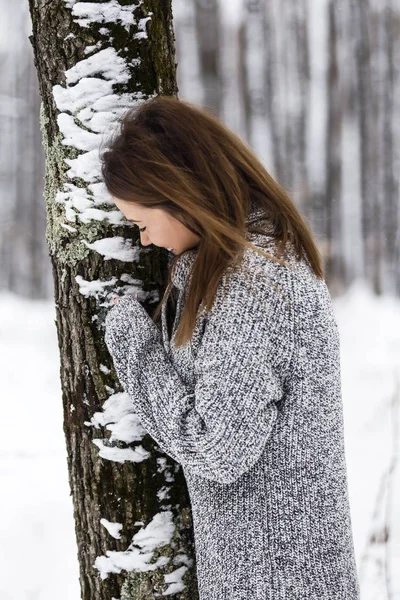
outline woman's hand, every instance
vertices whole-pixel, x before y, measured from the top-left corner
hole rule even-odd
[[[113,307],[107,312],[105,319],[105,333],[104,338],[110,354],[114,361],[118,376],[122,384],[126,384],[129,377],[127,360],[129,355],[129,366],[132,373],[139,368],[140,357],[148,344],[162,343],[161,332],[139,301],[136,294],[126,294],[121,297],[112,298]]]

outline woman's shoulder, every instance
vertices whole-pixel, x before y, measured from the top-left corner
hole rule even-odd
[[[260,236],[256,234],[251,234],[246,237],[255,247],[246,247],[243,256],[242,267],[244,272],[252,272],[262,279],[265,275],[268,279],[273,278],[287,284],[297,281],[299,285],[312,286],[325,281],[316,276],[304,250],[299,255],[291,241],[288,241],[282,253],[279,250],[279,241],[272,236]],[[269,255],[265,256],[256,251],[256,249]],[[273,259],[281,259],[281,264]]]
[[[319,277],[315,274],[309,261],[304,252],[299,258],[294,247],[290,242],[286,246],[283,258],[286,264],[281,264],[268,257],[264,257],[250,247],[245,249],[242,262],[237,276],[242,280],[242,285],[247,286],[248,291],[262,302],[266,299],[273,297],[274,293],[283,294],[287,300],[287,307],[293,309],[286,312],[288,316],[298,321],[302,321],[303,325],[308,321],[311,326],[315,325],[316,315],[323,319],[329,318],[336,323],[332,298],[325,279]],[[254,244],[260,249],[275,257],[279,257],[277,242],[271,237],[265,245]]]
[[[275,314],[279,314],[279,318],[288,320],[293,322],[299,319],[312,319],[317,306],[324,305],[328,310],[332,310],[332,302],[325,280],[316,276],[308,260],[304,254],[299,258],[292,244],[287,244],[283,257],[279,255],[277,243],[273,237],[266,240],[264,236],[262,245],[255,244],[257,248],[276,258],[281,258],[285,264],[279,263],[269,256],[262,255],[253,248],[245,247],[241,260],[233,267],[228,268],[221,279],[217,292],[220,308],[223,302],[230,303],[237,303],[238,309],[244,312],[261,309]]]
[[[272,258],[280,258],[277,245],[274,239],[270,237],[262,246],[254,244],[256,248],[265,252],[267,256],[261,254],[251,247],[245,247],[240,260],[232,267],[228,268],[222,280],[222,287],[232,293],[244,291],[250,296],[264,303],[271,293],[278,292],[292,302],[293,297],[293,286],[296,281],[300,282],[308,273],[307,264],[301,265],[297,262],[293,252],[286,252],[281,258],[286,264],[281,264]]]
[[[211,325],[211,330],[220,335],[222,331],[231,332],[232,336],[240,337],[244,344],[257,344],[257,351],[265,351],[269,356],[273,348],[271,359],[286,373],[290,366],[296,344],[296,333],[298,317],[297,303],[299,299],[298,287],[293,284],[293,273],[272,260],[268,260],[246,248],[240,262],[233,268],[229,268],[224,273],[218,285],[214,301],[210,311],[206,316],[207,323]]]
[[[274,319],[276,314],[282,319],[293,320],[295,297],[291,283],[291,274],[285,272],[279,264],[271,260],[267,260],[250,249],[246,248],[239,262],[225,270],[218,284],[210,316],[214,315],[217,319],[224,319],[227,314],[236,314],[243,321],[247,320],[252,321],[269,316]]]

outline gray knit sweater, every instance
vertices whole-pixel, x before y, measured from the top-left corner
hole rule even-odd
[[[297,261],[289,244],[286,259],[295,270],[289,269],[246,248],[240,268],[221,279],[211,313],[199,315],[192,341],[182,348],[174,348],[173,339],[181,314],[185,288],[196,253],[195,249],[181,254],[173,279],[178,292],[175,321],[169,338],[164,307],[161,331],[131,294],[123,297],[109,312],[106,319],[106,341],[120,381],[130,395],[143,426],[166,453],[182,465],[191,501],[200,600],[356,600],[360,597],[354,552],[347,482],[342,411],[339,333],[327,284],[315,277],[306,258]],[[276,248],[274,238],[247,233],[247,239],[272,254]],[[248,217],[248,223],[270,229],[271,225],[254,207]]]

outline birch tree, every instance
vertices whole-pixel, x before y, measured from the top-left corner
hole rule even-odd
[[[379,256],[378,241],[376,235],[380,229],[375,230],[374,222],[378,215],[379,208],[378,189],[378,133],[377,129],[378,119],[376,100],[376,94],[374,88],[374,72],[371,59],[373,39],[370,22],[370,8],[361,0],[352,0],[353,34],[356,40],[356,45],[358,96],[358,112],[360,135],[360,165],[362,204],[362,230],[364,250],[364,273],[366,278],[373,282],[375,290],[379,292]]]
[[[381,27],[383,59],[383,78],[381,99],[382,105],[383,123],[382,127],[383,145],[381,158],[383,167],[382,179],[383,201],[382,230],[386,233],[383,237],[383,272],[384,282],[383,286],[385,290],[389,289],[391,293],[400,292],[400,238],[399,229],[400,221],[399,198],[399,179],[395,176],[396,133],[398,133],[394,126],[395,120],[395,95],[396,91],[395,82],[396,76],[395,51],[399,49],[399,37],[396,33],[396,28],[399,24],[399,18],[390,2],[382,10]]]
[[[36,75],[30,46],[26,31],[30,19],[28,8],[24,0],[17,0],[11,4],[4,0],[0,0],[0,62],[1,68],[0,93],[0,289],[10,291],[23,297],[36,299],[48,297],[51,287],[50,261],[45,240],[45,211],[42,200],[44,160],[38,123],[39,107],[39,98]]]
[[[147,599],[166,594],[189,600],[197,598],[190,505],[182,468],[161,451],[142,427],[118,381],[104,341],[104,320],[114,297],[136,292],[150,314],[163,289],[168,255],[164,249],[139,249],[137,230],[129,226],[106,192],[100,176],[100,149],[126,109],[158,94],[176,95],[174,40],[170,0],[139,0],[129,5],[125,2],[82,2],[71,0],[29,0],[33,34],[30,38],[33,47],[41,98],[41,127],[46,160],[45,197],[47,216],[47,240],[52,264],[60,357],[64,427],[80,569],[82,600]]]
[[[218,117],[221,111],[221,94],[220,37],[220,17],[219,4],[217,0],[194,0],[195,12],[195,21],[196,25],[202,83],[204,91],[204,103],[207,108]]]
[[[194,0],[173,0],[174,28],[176,35],[176,50],[177,62],[179,65],[177,76],[179,92],[182,97],[195,103],[204,104],[204,87],[202,81],[199,48],[198,31],[196,24]]]
[[[329,252],[327,258],[327,267],[334,278],[336,291],[340,291],[339,281],[342,282],[344,277],[341,248],[341,227],[342,223],[341,204],[340,200],[342,191],[341,152],[342,130],[343,119],[342,114],[342,99],[340,85],[340,76],[338,62],[338,46],[340,42],[340,32],[338,24],[338,4],[330,0],[328,7],[328,44],[327,97],[327,110],[326,161],[326,216],[327,229],[329,244]],[[333,281],[331,277],[331,290]]]
[[[268,169],[273,167],[273,157],[268,118],[267,93],[266,79],[267,75],[266,62],[266,23],[264,2],[260,0],[246,0],[245,6],[246,12],[245,26],[244,69],[245,82],[244,95],[246,110],[247,138],[252,146]]]
[[[246,0],[248,16],[258,13],[258,20],[252,19],[253,33],[249,30],[249,39],[251,40],[261,22],[265,23],[265,41],[260,50],[264,55],[263,61],[266,70],[267,86],[268,127],[271,137],[271,157],[273,158],[274,174],[289,191],[297,205],[303,210],[308,203],[309,187],[307,165],[307,147],[306,132],[308,119],[309,91],[310,80],[308,46],[308,11],[306,2],[302,0],[296,3],[285,0]],[[257,39],[261,40],[261,33],[257,33]]]

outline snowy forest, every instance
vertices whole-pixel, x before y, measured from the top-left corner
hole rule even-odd
[[[400,134],[400,0],[182,0],[172,0],[172,20],[178,97],[208,108],[253,148],[269,172],[284,186],[311,227],[324,260],[327,283],[332,296],[341,336],[342,384],[348,473],[355,546],[362,600],[400,600],[400,426],[400,207],[399,184]],[[41,82],[35,60],[35,11],[41,11],[42,0],[0,0],[0,212],[0,343],[3,371],[3,431],[0,456],[3,489],[0,557],[3,573],[0,582],[0,597],[5,600],[147,599],[144,589],[135,597],[125,575],[148,572],[144,557],[169,543],[169,522],[155,519],[134,535],[134,526],[143,523],[133,503],[122,516],[114,504],[111,513],[102,512],[109,488],[86,503],[87,481],[79,487],[76,462],[84,456],[97,467],[98,454],[110,464],[108,475],[115,482],[119,468],[132,469],[136,459],[120,458],[144,432],[123,404],[106,404],[109,382],[85,387],[72,369],[81,360],[83,378],[92,368],[90,361],[67,351],[75,342],[58,305],[67,307],[69,291],[62,286],[72,276],[62,263],[58,269],[50,257],[56,246],[52,237],[56,211],[63,211],[61,249],[68,246],[80,226],[89,240],[86,247],[106,261],[113,253],[91,237],[91,223],[104,221],[104,196],[95,177],[84,179],[93,159],[78,162],[78,153],[72,154],[68,166],[86,181],[96,200],[91,204],[87,195],[59,189],[56,210],[45,204],[46,126],[42,98],[51,91],[53,108],[65,116],[57,122],[64,139],[73,139],[76,125],[65,117],[72,106],[82,114],[82,129],[102,134],[108,126],[105,103],[96,122],[93,107],[105,90],[125,81],[115,62],[109,80],[76,98],[67,91],[82,75],[71,67],[67,84]],[[56,0],[64,9],[53,15],[55,31],[73,45],[79,27],[87,31],[96,22],[96,38],[79,52],[93,57],[116,24],[128,31],[142,2]],[[89,281],[90,268],[80,269],[78,261],[74,285],[86,303],[76,304],[80,330],[87,341],[87,323],[97,319],[91,300],[106,300],[95,276]],[[186,600],[184,576],[191,563],[182,561],[170,577],[164,573],[166,595]],[[78,422],[70,417],[75,411],[97,439],[74,437]],[[147,16],[139,23],[135,41],[147,40]],[[159,472],[173,479],[172,466],[158,458]],[[91,138],[82,134],[80,150],[93,151]],[[121,94],[119,107],[126,108],[133,96]],[[120,226],[119,217],[113,213],[107,226]],[[111,441],[127,442],[114,448],[107,444],[112,430]],[[109,369],[101,363],[99,371],[107,376]],[[84,515],[99,506],[91,520]],[[86,404],[81,414],[75,402]],[[128,423],[138,437],[127,433]]]

